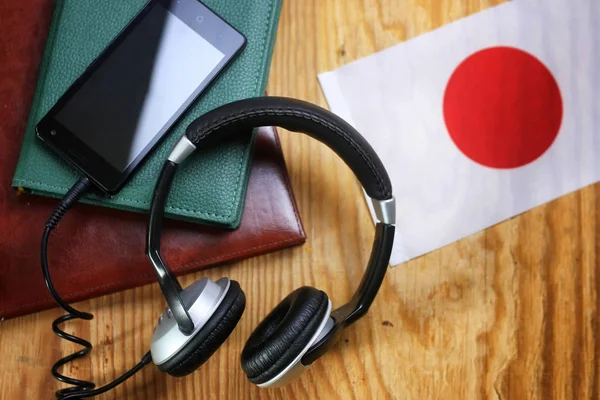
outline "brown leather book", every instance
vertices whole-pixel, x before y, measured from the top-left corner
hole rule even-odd
[[[11,180],[17,161],[49,23],[52,13],[53,2],[45,0],[22,0],[8,3],[2,9],[3,21],[0,27],[0,180],[0,318],[13,317],[56,306],[44,285],[39,258],[40,240],[45,221],[57,205],[57,199],[20,195],[11,188]],[[163,254],[177,275],[302,243],[306,238],[295,204],[277,134],[273,128],[260,128],[257,140],[241,225],[233,231],[170,220],[165,222],[162,245]],[[65,299],[71,302],[155,282],[154,271],[144,256],[146,219],[144,215],[79,204],[66,215],[50,238],[49,261],[54,284]]]

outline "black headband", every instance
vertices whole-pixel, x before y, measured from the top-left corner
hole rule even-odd
[[[367,141],[349,124],[334,114],[318,106],[299,100],[277,97],[258,97],[231,103],[213,110],[198,118],[187,127],[186,136],[196,147],[205,148],[213,145],[236,133],[247,132],[254,128],[262,126],[277,126],[292,131],[305,133],[325,144],[338,154],[352,170],[369,196],[380,201],[392,198],[392,187],[388,175],[379,158]]]
[[[377,218],[376,233],[368,266],[356,292],[348,303],[333,311],[334,327],[303,357],[302,362],[307,365],[315,360],[334,344],[342,329],[354,322],[365,314],[376,296],[388,266],[394,238],[395,206],[389,177],[378,156],[365,139],[350,125],[332,113],[318,106],[302,101],[278,97],[260,97],[238,101],[222,106],[203,115],[190,124],[184,137],[177,143],[163,168],[155,189],[148,222],[146,252],[157,273],[160,286],[181,331],[185,334],[192,334],[194,325],[180,298],[181,287],[162,258],[160,252],[160,239],[164,210],[172,180],[179,164],[198,147],[204,148],[215,145],[233,135],[251,132],[253,128],[263,126],[278,126],[288,130],[304,133],[324,143],[340,156],[352,170],[371,199]]]

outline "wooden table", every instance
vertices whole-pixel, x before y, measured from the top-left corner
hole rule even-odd
[[[356,286],[368,257],[374,228],[358,184],[348,168],[325,147],[300,135],[281,135],[292,181],[309,239],[304,246],[205,271],[213,279],[226,275],[241,282],[248,299],[247,311],[229,340],[203,368],[187,378],[174,379],[149,366],[120,388],[102,397],[144,399],[225,398],[323,398],[474,399],[478,398],[599,399],[599,343],[600,185],[589,187],[389,271],[381,291],[369,314],[345,333],[340,343],[298,380],[283,389],[260,389],[248,383],[239,365],[239,353],[253,328],[281,298],[300,285],[313,285],[326,291],[336,304],[346,301]],[[496,0],[286,0],[283,7],[269,83],[269,93],[300,98],[326,105],[315,75],[501,2]],[[71,366],[68,374],[105,383],[132,366],[147,349],[154,322],[165,303],[156,284],[84,302],[77,307],[95,313],[93,322],[73,322],[68,328],[96,344],[92,356]],[[48,326],[62,311],[52,310],[0,323],[1,362],[0,398],[47,399],[58,386],[48,372],[50,364],[75,348],[53,336]],[[182,278],[186,285],[204,275],[200,273]]]

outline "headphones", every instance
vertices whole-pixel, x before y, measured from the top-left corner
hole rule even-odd
[[[352,170],[371,199],[377,220],[375,237],[368,265],[357,290],[349,302],[332,311],[332,304],[326,293],[313,287],[298,288],[282,300],[253,331],[241,353],[241,365],[249,381],[261,387],[281,386],[296,377],[335,344],[343,330],[366,314],[379,289],[389,264],[395,229],[395,202],[389,177],[376,153],[363,137],[345,121],[325,109],[303,101],[279,97],[259,97],[234,102],[212,110],[192,122],[184,135],[174,147],[163,167],[154,191],[147,228],[146,253],[157,274],[159,284],[168,306],[159,319],[151,340],[151,358],[160,370],[174,376],[185,376],[200,367],[223,343],[235,328],[245,309],[246,298],[238,282],[224,278],[214,282],[205,277],[183,289],[161,257],[160,242],[164,210],[173,178],[180,164],[198,148],[210,147],[233,135],[251,131],[259,126],[278,126],[291,131],[302,132],[322,142],[338,154]]]

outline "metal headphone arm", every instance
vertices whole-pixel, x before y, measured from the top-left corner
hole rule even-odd
[[[378,222],[376,226],[376,232],[369,263],[358,288],[349,302],[343,305],[332,312],[331,317],[334,321],[333,327],[324,335],[322,339],[310,348],[302,358],[302,364],[307,366],[311,364],[324,354],[339,340],[341,332],[347,327],[365,315],[374,300],[384,278],[386,271],[389,266],[389,261],[393,244],[395,225],[388,223]]]
[[[194,330],[194,324],[182,300],[180,295],[182,288],[178,281],[162,258],[160,250],[161,235],[164,210],[173,178],[177,169],[177,164],[169,159],[164,165],[159,179],[155,188],[148,222],[146,244],[146,254],[155,270],[161,290],[174,317],[181,332],[185,335],[191,335]]]

